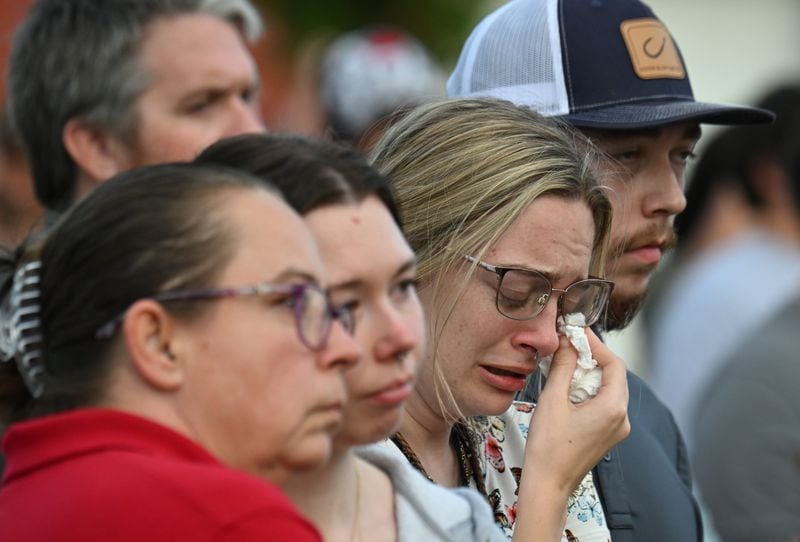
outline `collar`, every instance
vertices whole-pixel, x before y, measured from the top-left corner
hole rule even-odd
[[[192,440],[165,426],[136,415],[109,409],[86,408],[45,416],[13,424],[2,438],[2,450],[6,458],[6,467],[3,476],[2,485],[36,470],[80,456],[111,450],[121,450],[155,456],[178,458],[191,462],[219,464],[218,460]]]

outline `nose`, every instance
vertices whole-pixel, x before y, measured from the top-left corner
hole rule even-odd
[[[511,337],[512,347],[530,354],[538,354],[539,358],[548,356],[554,353],[558,346],[558,337],[556,327],[556,321],[558,310],[557,296],[551,296],[544,308],[540,313],[530,320],[514,321],[517,327]]]
[[[686,199],[683,188],[683,167],[677,167],[667,156],[652,166],[652,170],[648,176],[648,182],[644,183],[646,192],[643,197],[643,213],[648,217],[666,216],[671,217],[677,215],[686,208]]]
[[[373,352],[376,360],[380,362],[394,362],[401,358],[403,354],[415,348],[421,339],[417,330],[422,329],[422,312],[409,309],[405,312],[394,307],[384,307],[376,321],[378,339],[375,343]]]
[[[363,352],[359,344],[343,327],[338,320],[334,320],[331,325],[330,332],[326,346],[316,354],[319,365],[324,369],[333,368],[345,368],[354,365],[361,357]]]

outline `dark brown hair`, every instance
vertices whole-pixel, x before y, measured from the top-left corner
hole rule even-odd
[[[0,301],[7,300],[15,270],[27,260],[40,260],[40,317],[43,340],[42,359],[45,369],[45,390],[41,398],[35,400],[25,387],[14,362],[0,363],[0,425],[31,416],[94,404],[103,391],[112,341],[95,339],[96,330],[137,300],[167,290],[208,286],[218,278],[236,249],[235,238],[220,209],[226,190],[266,190],[266,184],[243,173],[218,167],[176,164],[145,167],[124,173],[104,183],[60,219],[44,239],[30,241],[13,252],[5,251],[0,255]],[[202,304],[170,305],[169,310],[189,318],[203,308]]]
[[[196,162],[218,164],[243,170],[265,180],[280,191],[289,204],[301,215],[321,207],[344,203],[357,203],[372,195],[381,200],[402,230],[400,216],[389,179],[368,164],[360,152],[350,146],[323,140],[310,139],[299,136],[268,134],[247,134],[224,139],[210,146],[197,157]]]

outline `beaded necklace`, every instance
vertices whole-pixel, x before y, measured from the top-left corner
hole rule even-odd
[[[451,431],[449,440],[451,448],[455,451],[458,462],[459,472],[459,485],[469,487],[471,482],[474,482],[476,488],[482,495],[486,496],[486,491],[477,451],[477,445],[467,426],[459,422],[454,425]],[[403,436],[398,432],[390,438],[397,446],[413,467],[419,471],[432,482],[437,483],[426,471],[418,457]]]

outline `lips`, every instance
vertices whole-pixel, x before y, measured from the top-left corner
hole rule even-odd
[[[658,244],[651,244],[642,246],[629,250],[628,253],[636,259],[640,263],[646,265],[654,265],[658,263],[662,256],[662,245]]]
[[[323,414],[328,414],[341,416],[343,415],[344,407],[348,397],[346,388],[343,381],[341,381],[340,386],[336,393],[330,393],[323,399],[319,401],[313,410],[318,413]]]
[[[369,399],[381,405],[394,406],[401,404],[410,396],[413,390],[413,382],[411,378],[402,378],[394,381],[390,384],[373,393],[368,395]]]
[[[532,373],[532,369],[515,367],[488,365],[480,365],[480,372],[483,379],[492,386],[498,389],[509,392],[517,392],[521,390],[525,387],[528,376]]]
[[[646,266],[654,266],[659,263],[664,253],[672,249],[676,245],[677,237],[671,226],[657,225],[653,225],[626,239],[622,245],[618,245],[620,252],[625,254],[625,256],[636,260],[639,265]]]
[[[344,402],[337,400],[333,401],[319,405],[315,410],[321,413],[342,414],[344,406]]]

